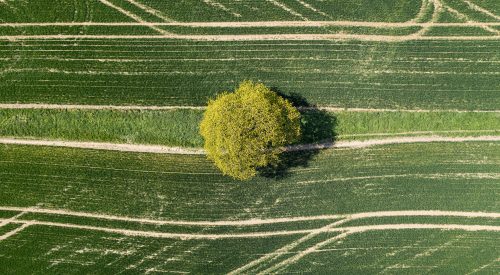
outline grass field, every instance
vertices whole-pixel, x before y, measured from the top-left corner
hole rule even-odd
[[[93,141],[144,144],[156,144],[173,146],[196,147],[202,147],[203,140],[199,133],[199,126],[204,110],[171,110],[167,111],[149,110],[77,110],[6,109],[0,111],[0,136],[38,139]],[[476,136],[496,134],[500,131],[500,114],[496,113],[450,112],[353,112],[343,111],[335,113],[315,110],[304,110],[302,114],[302,122],[303,136],[300,143],[308,143],[323,142],[329,140],[364,140],[377,137],[417,136],[428,135],[457,136]]]
[[[495,0],[342,0],[198,0],[176,1],[134,0],[66,0],[40,1],[0,0],[0,274],[262,274],[289,273],[336,274],[498,274],[500,270],[500,243],[500,2]],[[287,149],[279,166],[262,168],[253,180],[240,182],[222,175],[198,149],[204,144],[197,128],[208,100],[223,91],[232,91],[242,79],[260,80],[301,107],[303,136],[299,143]],[[161,147],[169,150],[147,150]]]

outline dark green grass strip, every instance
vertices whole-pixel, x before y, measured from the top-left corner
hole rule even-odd
[[[97,22],[133,22],[133,19],[97,1],[80,1],[58,0],[50,1],[25,1],[27,2],[18,1],[6,3],[2,3],[2,7],[0,10],[0,21],[5,22],[86,22],[90,21]]]
[[[278,238],[209,240],[180,240],[134,237],[85,230],[40,226],[30,226],[14,236],[2,241],[0,248],[0,265],[5,273],[31,273],[35,270],[57,274],[76,274],[89,273],[93,274],[112,273],[146,273],[149,269],[176,272],[185,272],[217,274],[226,273],[264,254],[277,249],[294,240],[295,236],[287,236]]]
[[[0,102],[135,105],[205,105],[207,100],[223,90],[232,90],[243,79],[259,80],[286,93],[298,93],[312,104],[345,107],[382,108],[460,109],[495,110],[500,104],[498,76],[499,41],[413,41],[398,43],[387,43],[342,41],[278,41],[212,42],[168,40],[71,40],[0,42],[0,70]]]
[[[289,170],[268,171],[251,181],[237,182],[221,175],[213,165],[202,156],[148,154],[30,146],[0,146],[0,200],[4,206],[64,208],[69,210],[129,216],[186,220],[210,220],[305,216],[393,210],[437,210],[498,212],[498,175],[500,171],[500,143],[490,142],[406,144],[351,150],[327,150],[320,153],[308,152],[286,155],[284,161]]]
[[[316,12],[295,1],[285,1],[285,5],[296,12],[292,14],[268,1],[253,1],[249,2],[227,1],[217,1],[230,10],[224,11],[219,7],[193,0],[177,2],[147,0],[143,2],[151,7],[163,12],[175,20],[187,22],[192,21],[255,21],[304,20],[304,17],[310,20],[335,20],[360,21],[404,22],[415,17],[420,7],[421,2],[408,0],[395,2],[388,0],[382,0],[375,3],[368,0],[355,0],[347,2],[339,0],[329,1],[304,1],[320,12]],[[303,15],[298,17],[297,13]]]

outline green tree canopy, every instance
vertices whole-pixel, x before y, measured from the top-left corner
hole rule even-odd
[[[217,96],[215,100],[210,100],[199,129],[205,141],[205,149],[209,159],[213,160],[218,168],[225,174],[241,180],[249,179],[257,174],[257,168],[272,165],[276,165],[279,161],[279,156],[284,146],[300,139],[300,113],[286,100],[261,83],[255,83],[251,81],[243,81],[234,93],[225,92]]]

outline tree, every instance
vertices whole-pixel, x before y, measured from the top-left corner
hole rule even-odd
[[[261,83],[255,83],[251,81],[243,81],[234,93],[225,92],[217,96],[215,100],[210,100],[199,129],[205,141],[204,147],[209,159],[213,160],[218,168],[225,174],[241,180],[246,180],[256,175],[258,168],[270,165],[277,165],[284,146],[298,140],[301,134],[300,123],[300,113],[286,100]]]

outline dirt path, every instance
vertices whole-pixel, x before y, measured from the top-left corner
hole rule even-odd
[[[293,256],[266,269],[257,274],[270,274],[275,272],[284,267],[296,262],[304,257],[333,242],[338,241],[356,233],[361,233],[369,231],[397,230],[422,229],[456,230],[473,231],[483,231],[500,232],[500,226],[463,225],[453,224],[446,225],[444,224],[385,224],[381,225],[371,225],[365,226],[333,228],[326,232],[344,232],[336,236],[316,244],[304,250],[299,252]]]
[[[309,221],[324,221],[340,219],[347,219],[351,220],[368,218],[387,217],[408,217],[417,216],[450,217],[479,218],[490,218],[495,219],[500,218],[500,213],[486,212],[473,212],[451,211],[429,210],[413,210],[391,211],[365,212],[361,213],[345,214],[320,215],[316,216],[305,216],[281,218],[238,220],[204,221],[163,220],[155,219],[139,218],[83,212],[60,209],[50,209],[34,207],[22,207],[0,206],[0,211],[15,211],[22,212],[15,218],[8,218],[3,220],[16,220],[21,214],[30,213],[36,213],[54,215],[80,217],[116,221],[120,221],[142,223],[161,225],[201,226],[234,226],[239,227],[281,223],[285,223]]]
[[[284,151],[295,151],[314,150],[332,148],[363,148],[381,145],[412,143],[442,142],[459,142],[482,141],[500,141],[500,136],[489,136],[467,137],[455,137],[433,136],[417,136],[415,137],[403,137],[379,139],[375,139],[360,141],[341,141],[333,143],[329,142],[325,143],[311,144],[307,144],[291,146],[287,147]]]
[[[0,236],[0,241],[2,241],[12,236],[13,236],[19,232],[23,230],[29,226],[33,224],[32,223],[28,221],[29,222],[24,223],[19,227]]]
[[[255,267],[262,268],[262,264],[268,263],[281,256],[289,252],[301,244],[329,230],[337,230],[338,226],[354,220],[369,218],[384,217],[409,216],[438,216],[449,215],[457,217],[472,217],[477,215],[479,213],[446,211],[381,211],[379,212],[370,212],[347,215],[343,215],[344,219],[332,223],[310,232],[309,234],[278,249],[246,264],[230,272],[229,274],[253,273],[257,272],[254,270],[249,270]],[[346,237],[356,232],[353,230],[328,239],[302,251],[292,257],[272,265],[264,270],[259,272],[259,274],[268,274],[278,269],[288,265],[332,242]],[[489,218],[500,218],[500,213],[488,213]]]
[[[500,20],[500,16],[497,15],[488,10],[481,7],[476,4],[473,3],[467,0],[461,0],[464,2],[472,9],[487,15],[497,20]]]
[[[206,106],[151,106],[129,105],[122,106],[118,105],[85,105],[63,104],[16,104],[0,103],[0,109],[53,109],[58,110],[69,109],[92,110],[168,110],[185,109],[202,110],[206,109]]]
[[[141,18],[141,17],[118,6],[106,0],[98,0],[98,1],[107,6],[117,11],[134,20],[141,24],[150,28],[154,30],[163,35],[169,34],[166,31],[153,25],[150,24],[152,23],[147,22]]]
[[[12,223],[22,224],[27,226],[32,225],[41,225],[55,227],[70,228],[120,234],[128,236],[135,236],[161,238],[176,239],[181,239],[185,240],[190,239],[226,239],[249,238],[260,238],[306,234],[318,231],[318,229],[291,230],[243,233],[221,234],[202,234],[180,233],[173,233],[154,231],[146,231],[115,228],[92,226],[57,222],[53,222],[33,220],[14,220]],[[374,225],[331,228],[322,230],[323,233],[334,232],[350,232],[357,233],[369,231],[388,230],[419,229],[463,230],[466,231],[485,231],[500,232],[500,226],[476,225],[444,224],[384,224],[380,225]]]
[[[54,104],[32,103],[28,103],[24,104],[20,103],[0,103],[0,109],[53,109],[57,110],[70,109],[93,110],[166,110],[185,109],[202,110],[206,109],[206,106],[155,106],[133,105],[89,105],[67,104]],[[347,108],[323,106],[319,106],[317,107],[298,107],[299,110],[322,110],[330,112],[340,112],[344,111],[349,112],[421,112],[449,112],[466,113],[470,112],[475,113],[500,113],[500,110],[469,110],[447,109],[391,109],[383,108],[379,109],[375,108]]]
[[[51,35],[4,35],[0,36],[0,40],[7,40],[11,41],[22,40],[61,40],[84,39],[110,39],[114,40],[119,39],[171,39],[197,41],[318,41],[341,40],[371,41],[376,42],[393,42],[416,41],[483,41],[500,40],[500,35],[468,36],[430,36],[406,35],[395,36],[387,35],[373,35],[351,34],[335,33],[337,34],[252,34],[230,35],[178,35],[174,34],[156,35],[65,35],[61,34]]]
[[[204,155],[204,150],[200,148],[189,148],[175,147],[156,145],[134,144],[122,144],[99,142],[85,142],[73,141],[51,140],[40,140],[9,138],[0,138],[0,144],[24,145],[43,146],[61,147],[116,151],[167,154]],[[283,149],[288,152],[299,151],[316,150],[332,148],[364,148],[381,145],[412,143],[445,142],[463,142],[486,141],[500,141],[500,136],[455,137],[433,136],[418,136],[414,137],[403,137],[379,139],[375,139],[360,141],[341,141],[333,143],[329,142],[325,143],[295,145],[286,147]]]
[[[101,150],[106,150],[128,152],[154,153],[165,154],[180,154],[199,155],[205,153],[202,149],[174,147],[155,145],[124,144],[120,144],[99,142],[87,142],[67,141],[55,140],[51,141],[47,140],[33,140],[9,138],[0,138],[0,144],[27,145],[60,147],[77,148]]]
[[[128,2],[144,11],[157,17],[167,22],[176,22],[164,14],[161,12],[157,10],[145,5],[134,0],[125,0]]]

